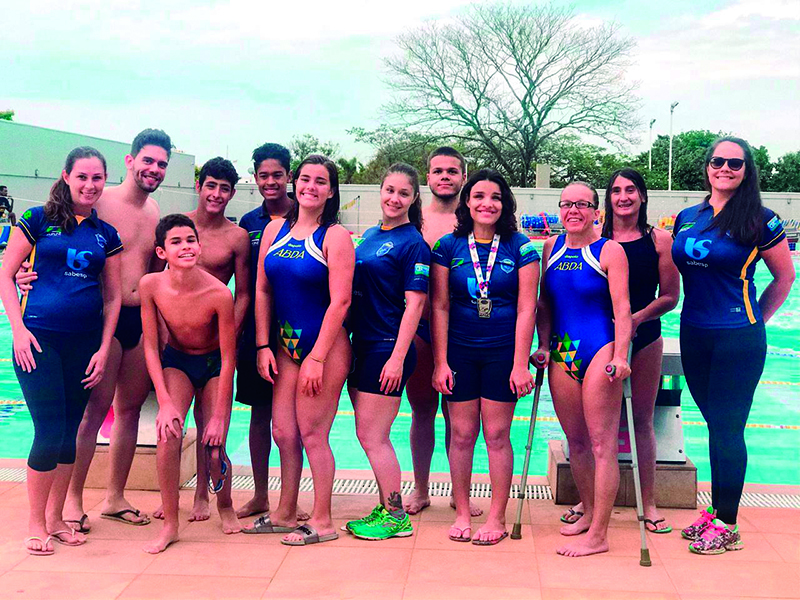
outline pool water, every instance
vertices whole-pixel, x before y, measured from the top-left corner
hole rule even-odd
[[[797,284],[785,304],[767,325],[768,355],[762,381],[757,390],[746,433],[749,453],[747,479],[749,483],[787,484],[800,485],[800,350],[800,284]],[[6,349],[0,356],[0,458],[26,458],[32,441],[33,427],[11,364],[11,333],[7,318],[0,319],[0,345]],[[352,404],[344,390],[331,434],[331,441],[338,469],[370,469],[369,464],[357,441]],[[688,391],[684,389],[682,401],[686,455],[696,464],[700,481],[710,481],[707,428]],[[547,441],[563,438],[545,380],[540,401],[531,461],[531,474],[544,476],[547,466]],[[250,465],[247,437],[250,415],[249,408],[234,403],[227,450],[234,464]],[[515,473],[521,472],[532,404],[532,395],[518,402],[511,431],[512,446],[515,450]],[[408,439],[412,411],[404,396],[391,436],[403,471],[413,471]],[[432,464],[432,472],[450,472],[444,449],[444,420],[440,413],[436,421],[437,445]],[[664,337],[678,338],[680,306],[662,319]],[[475,452],[474,472],[488,473],[488,462],[485,445],[479,437]],[[755,278],[757,290],[762,291],[771,278],[763,263],[759,263]],[[273,450],[269,461],[272,466],[279,466],[279,453]],[[800,270],[800,257],[793,256],[795,271]]]

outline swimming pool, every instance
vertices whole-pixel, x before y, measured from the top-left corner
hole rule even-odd
[[[768,354],[762,381],[757,390],[746,434],[749,456],[747,478],[748,483],[787,484],[800,485],[800,346],[800,283],[785,304],[767,326]],[[33,429],[10,360],[11,333],[7,318],[0,318],[0,344],[4,349],[0,356],[0,458],[26,458],[32,441]],[[331,434],[331,441],[338,469],[370,469],[366,457],[356,441],[355,426],[351,403],[345,390]],[[686,454],[696,464],[700,481],[709,481],[707,428],[688,391],[684,390],[682,400]],[[531,474],[545,475],[547,466],[547,441],[563,438],[545,381],[541,397],[531,462]],[[227,451],[235,464],[250,465],[247,437],[250,416],[248,407],[234,404]],[[404,397],[391,437],[403,470],[412,471],[412,465],[408,437],[411,420],[410,406]],[[521,472],[532,401],[530,396],[518,403],[511,432],[512,444],[515,450],[515,473]],[[433,472],[449,472],[449,467],[444,450],[444,421],[440,414],[436,421],[437,446],[432,465]],[[662,319],[664,337],[678,338],[680,306]],[[475,473],[488,473],[488,462],[485,446],[480,438],[476,446],[474,469]],[[771,278],[761,262],[755,276],[757,290],[762,291]],[[279,452],[272,451],[270,465],[279,465]],[[793,256],[795,271],[800,271],[800,257]]]

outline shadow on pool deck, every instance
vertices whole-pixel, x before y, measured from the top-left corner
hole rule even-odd
[[[489,548],[450,542],[446,532],[453,517],[447,498],[433,498],[433,506],[413,518],[415,532],[413,537],[368,543],[343,534],[339,540],[307,548],[290,548],[280,544],[280,535],[222,535],[216,513],[208,522],[187,523],[194,490],[181,490],[181,541],[156,557],[144,553],[140,546],[159,531],[159,521],[139,528],[99,519],[102,490],[87,490],[86,501],[92,528],[88,543],[75,549],[56,544],[53,557],[30,557],[24,550],[28,506],[25,483],[0,482],[0,598],[109,599],[276,599],[280,598],[449,599],[602,599],[793,598],[800,596],[800,510],[742,507],[739,522],[746,549],[717,556],[694,556],[677,530],[668,535],[648,535],[653,567],[639,567],[639,536],[634,509],[615,509],[611,520],[609,553],[577,560],[555,555],[555,550],[564,538],[558,534],[558,520],[565,508],[548,501],[527,501],[523,515],[523,540],[508,540]],[[363,495],[335,495],[332,510],[336,526],[369,512],[377,499]],[[160,503],[159,493],[132,491],[126,496],[135,505],[150,514]],[[695,519],[694,511],[664,509],[663,514],[676,529]],[[237,506],[248,500],[250,492],[234,491],[234,501]],[[770,487],[774,493],[799,493],[800,488]],[[301,493],[301,506],[311,509],[311,493]],[[509,529],[517,501],[509,502]],[[489,500],[482,498],[475,501],[486,510]],[[752,486],[750,491],[766,491],[764,486]]]

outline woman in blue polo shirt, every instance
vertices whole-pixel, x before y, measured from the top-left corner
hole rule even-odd
[[[28,461],[27,482],[30,506],[29,537],[26,541],[27,552],[34,555],[53,554],[52,541],[74,547],[85,542],[85,536],[66,525],[62,519],[62,510],[75,458],[76,435],[91,389],[102,379],[121,304],[120,253],[123,247],[115,229],[97,217],[94,206],[102,193],[106,178],[106,161],[98,151],[89,147],[79,147],[69,153],[61,178],[53,185],[47,204],[29,209],[22,216],[7,248],[0,273],[0,295],[12,328],[14,367],[34,424],[34,438]],[[19,304],[13,276],[26,259],[39,274],[37,285]]]
[[[724,137],[714,142],[705,156],[704,179],[709,194],[701,204],[684,209],[676,218],[672,254],[683,280],[685,297],[682,310],[680,338],[682,363],[688,388],[708,424],[713,505],[703,511],[697,521],[682,531],[683,537],[693,540],[689,547],[693,553],[716,554],[743,548],[736,523],[747,461],[744,431],[756,388],[765,363],[766,347],[765,321],[773,316],[788,296],[794,279],[794,269],[780,218],[761,204],[758,174],[749,144],[740,138]],[[752,278],[758,259],[763,259],[774,278],[758,299]]]
[[[539,256],[530,240],[517,230],[515,199],[505,179],[496,171],[484,169],[472,175],[462,190],[456,213],[456,230],[437,241],[432,250],[431,286],[434,368],[433,387],[447,398],[450,417],[451,442],[449,453],[456,517],[449,534],[451,540],[482,545],[494,545],[506,537],[505,516],[513,467],[513,453],[509,436],[516,399],[530,393],[533,383],[528,363],[534,328],[539,270]],[[469,497],[474,447],[481,424],[488,451],[492,489],[492,500],[486,523],[472,537]]]
[[[401,476],[400,467],[389,436],[393,422],[398,413],[403,389],[416,364],[416,353],[413,340],[427,296],[430,250],[422,236],[421,202],[417,170],[407,164],[398,163],[391,166],[383,178],[380,191],[382,224],[366,231],[357,249],[352,304],[349,322],[353,333],[354,366],[348,381],[348,389],[355,411],[357,435],[375,473],[382,501],[367,518],[347,523],[347,529],[357,537],[374,540],[410,536],[413,532],[410,520],[404,509],[400,492]]]

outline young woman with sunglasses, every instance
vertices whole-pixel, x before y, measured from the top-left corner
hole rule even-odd
[[[765,322],[773,316],[788,296],[795,277],[794,268],[780,218],[772,211],[762,206],[757,169],[748,142],[734,137],[724,137],[715,141],[706,153],[704,179],[709,194],[703,202],[680,212],[674,226],[673,258],[682,276],[685,290],[680,335],[682,363],[688,388],[708,424],[713,505],[702,511],[699,519],[682,531],[683,537],[693,540],[688,549],[698,554],[718,554],[743,547],[737,524],[737,514],[744,483],[747,458],[744,431],[755,391],[765,363],[766,347]],[[773,278],[759,298],[756,293],[753,278],[758,259],[763,259]]]
[[[626,254],[629,266],[629,288],[632,316],[632,344],[631,379],[633,407],[646,527],[652,533],[669,533],[672,529],[656,509],[654,494],[656,459],[656,443],[653,425],[655,403],[660,383],[663,343],[660,317],[674,308],[678,302],[680,290],[680,278],[671,256],[672,239],[669,232],[652,227],[647,221],[647,189],[643,176],[635,169],[625,168],[613,172],[606,189],[605,200],[605,215],[602,231],[603,237],[619,242]],[[562,522],[571,523],[577,521],[583,513],[583,506],[579,504],[562,517]]]
[[[539,347],[535,354],[538,363],[550,361],[549,384],[557,416],[569,442],[571,470],[584,506],[584,514],[575,522],[561,527],[561,535],[574,536],[587,532],[585,536],[563,546],[557,553],[567,556],[582,556],[609,551],[607,531],[620,477],[617,456],[623,380],[630,374],[627,358],[631,334],[631,316],[628,289],[628,261],[620,243],[601,237],[593,224],[598,215],[598,195],[594,188],[584,182],[574,182],[564,189],[559,203],[561,220],[566,232],[545,242],[543,253],[543,273],[537,320]],[[608,364],[615,369],[610,377],[606,371]]]

